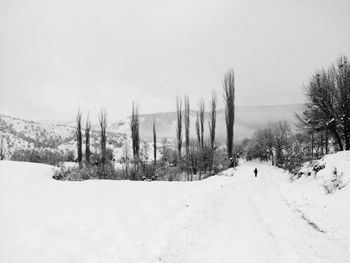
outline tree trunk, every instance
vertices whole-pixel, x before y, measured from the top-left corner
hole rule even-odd
[[[341,138],[339,134],[334,127],[332,130],[331,130],[339,146],[339,150],[342,151],[343,151],[344,148],[342,142]]]

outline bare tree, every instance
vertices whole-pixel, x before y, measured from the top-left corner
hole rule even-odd
[[[305,109],[302,115],[297,115],[300,127],[312,136],[312,154],[313,154],[316,132],[322,137],[326,137],[326,152],[328,149],[328,137],[329,135],[333,136],[337,143],[339,150],[343,150],[345,144],[345,149],[350,149],[350,64],[348,58],[344,56],[338,58],[335,66],[333,65],[326,70],[316,71],[308,84],[305,88],[305,94],[306,98]],[[323,149],[323,142],[321,147]]]
[[[210,166],[209,168],[211,173],[212,169],[214,160],[214,156],[215,138],[216,120],[216,114],[217,98],[216,93],[213,89],[212,93],[211,106],[211,113],[210,118],[208,122],[210,137]]]
[[[279,164],[283,163],[283,152],[286,148],[288,144],[288,139],[290,135],[291,130],[289,124],[285,121],[279,121],[278,123],[274,124],[273,131],[275,144],[276,152],[276,163]]]
[[[341,124],[344,136],[345,144],[345,150],[350,150],[350,64],[346,56],[340,56],[337,61],[335,69],[335,85],[337,89],[338,93],[338,98],[337,96],[338,101],[339,115],[340,119],[339,121]]]
[[[78,110],[78,112],[76,116],[76,129],[75,133],[77,142],[77,161],[79,165],[80,169],[82,166],[82,124],[81,126],[82,118],[82,114],[80,110]]]
[[[193,175],[196,175],[198,170],[198,152],[199,144],[197,140],[197,144],[195,141],[192,141],[190,144],[190,158],[192,170],[190,177],[191,182],[193,179]]]
[[[1,135],[0,140],[0,160],[4,160],[5,158],[5,151],[4,147],[5,148],[4,144],[3,135]]]
[[[91,150],[90,149],[90,138],[91,124],[89,118],[89,114],[87,117],[85,129],[85,161],[88,166],[90,163]]]
[[[190,97],[186,96],[184,98],[184,103],[185,107],[184,116],[185,134],[185,138],[186,156],[186,164],[187,176],[187,180],[189,180],[189,174],[190,156],[190,107],[189,98]]]
[[[233,158],[233,146],[234,132],[235,110],[235,92],[234,75],[234,71],[231,69],[226,72],[224,79],[223,86],[224,92],[225,114],[225,118],[227,134],[227,153],[229,158]]]
[[[106,162],[106,151],[107,137],[106,133],[107,127],[107,114],[105,110],[101,110],[98,116],[98,118],[100,126],[100,133],[101,139],[100,143],[101,149],[101,163],[103,166]]]
[[[203,99],[202,97],[199,101],[198,108],[199,106],[199,138],[199,147],[198,151],[199,155],[199,158],[198,158],[200,162],[199,167],[199,179],[201,179],[202,171],[206,170],[207,164],[205,159],[204,142],[204,133],[205,113],[205,104]]]
[[[129,176],[129,161],[128,152],[129,150],[127,137],[126,136],[124,143],[124,151],[125,167],[125,178],[128,178]]]
[[[311,135],[311,155],[313,155],[314,149],[314,138],[316,134],[321,131],[328,130],[333,136],[337,142],[341,151],[343,149],[343,145],[341,135],[342,134],[341,127],[340,113],[339,113],[337,100],[339,92],[337,90],[334,79],[335,77],[335,69],[331,68],[327,72],[324,70],[316,72],[312,77],[309,83],[305,88],[305,94],[306,98],[305,109],[302,115],[298,115],[296,116],[299,121],[299,127],[305,132]]]
[[[205,114],[205,104],[203,98],[201,98],[199,102],[199,111],[200,129],[200,143],[202,149],[204,146],[204,132]]]
[[[154,165],[156,165],[157,155],[157,140],[156,129],[155,118],[153,121],[153,149]]]
[[[274,156],[275,140],[273,132],[272,126],[270,123],[267,128],[263,130],[263,136],[266,142],[267,151],[271,159],[271,162],[273,166],[274,164]]]
[[[139,159],[140,144],[139,127],[139,109],[138,105],[134,102],[133,101],[132,107],[131,126],[131,132],[132,142],[133,154],[134,160],[138,161]]]
[[[200,125],[200,120],[199,113],[197,113],[196,116],[196,121],[195,125],[197,138],[197,142],[198,148],[199,148],[201,144],[201,140]]]
[[[201,129],[201,125],[200,112],[197,112],[196,117],[196,121],[195,126],[196,130],[197,142],[196,147],[191,147],[193,148],[191,152],[191,158],[192,168],[195,175],[199,170],[199,176],[201,179],[201,173],[203,166],[202,150],[203,150],[202,144]]]
[[[148,160],[150,156],[149,155],[150,147],[148,143],[149,142],[142,142],[141,147],[141,154],[142,158],[141,158],[144,162],[144,164],[147,164]]]
[[[180,98],[178,96],[177,98],[177,105],[176,103],[177,109],[177,127],[176,131],[177,135],[177,146],[179,161],[181,160],[182,141],[182,102]]]

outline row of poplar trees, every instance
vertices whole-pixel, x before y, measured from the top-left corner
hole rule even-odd
[[[196,126],[197,148],[196,154],[190,150],[190,104],[188,95],[184,97],[184,112],[182,109],[182,101],[178,96],[177,101],[177,144],[178,158],[180,162],[183,160],[182,153],[182,145],[183,141],[182,134],[182,128],[184,123],[185,135],[185,149],[186,153],[185,160],[188,177],[187,179],[191,181],[190,174],[197,174],[198,164],[198,158],[203,158],[203,162],[209,162],[208,168],[210,173],[213,168],[215,144],[216,116],[217,100],[216,93],[212,91],[211,106],[210,116],[208,121],[209,131],[209,157],[206,161],[204,155],[206,145],[204,141],[205,119],[205,104],[203,99],[200,99],[198,106],[199,108],[196,117],[195,128]],[[226,143],[228,159],[232,160],[233,156],[233,149],[235,106],[235,96],[234,71],[230,68],[225,75],[223,85],[225,109],[225,118],[227,133],[227,143]],[[134,101],[132,107],[131,124],[130,122],[133,155],[135,163],[138,164],[140,160],[139,107]],[[98,116],[100,127],[100,133],[101,155],[97,163],[103,165],[106,161],[106,138],[107,120],[106,111],[101,111]],[[82,125],[82,114],[79,110],[76,117],[76,126],[77,154],[77,160],[79,167],[83,167],[83,157],[82,146],[83,142]],[[88,165],[91,161],[90,138],[91,124],[88,116],[85,127],[85,163]],[[157,139],[155,122],[153,122],[153,156],[155,165],[157,158]]]
[[[106,133],[107,129],[107,114],[105,110],[100,110],[102,111],[98,114],[98,118],[100,129],[100,141],[101,153],[98,159],[95,160],[96,164],[103,165],[107,162],[106,157],[107,150],[106,146],[107,142],[107,137]],[[77,161],[81,169],[83,166],[83,151],[82,147],[83,143],[82,122],[82,113],[79,109],[76,118],[76,126],[75,135],[77,142]],[[86,120],[85,128],[84,133],[85,131],[85,164],[90,166],[91,162],[91,157],[92,155],[90,147],[91,129],[91,123],[89,119],[89,114]]]
[[[204,135],[205,125],[205,104],[203,99],[201,98],[198,104],[198,110],[196,113],[196,119],[195,126],[197,143],[196,144],[197,149],[196,152],[191,151],[190,139],[190,104],[188,95],[184,97],[184,112],[182,108],[182,101],[178,96],[176,101],[177,111],[177,124],[176,133],[178,158],[180,162],[184,159],[186,166],[188,176],[198,173],[198,161],[208,164],[209,175],[213,169],[215,145],[216,116],[217,100],[216,94],[213,90],[210,104],[211,108],[208,122],[209,134],[209,147],[205,145]],[[231,68],[226,73],[224,77],[223,86],[225,110],[225,117],[227,136],[226,141],[227,155],[229,160],[231,160],[230,165],[234,166],[233,155],[234,123],[235,117],[235,95],[234,72]],[[185,140],[185,150],[186,154],[185,159],[182,155],[183,139],[182,129],[184,124]],[[209,157],[206,155],[207,149],[209,148]],[[200,170],[200,177],[202,171]],[[187,179],[191,180],[193,177]]]

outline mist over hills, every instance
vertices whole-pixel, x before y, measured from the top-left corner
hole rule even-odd
[[[293,128],[295,125],[295,113],[302,113],[303,104],[287,104],[289,105],[245,106],[236,106],[235,127],[235,140],[240,140],[244,138],[250,138],[256,130],[267,126],[269,122],[275,122],[283,120],[288,121]],[[159,137],[175,138],[176,134],[176,112],[169,112],[165,113],[157,113],[140,115],[140,135],[147,140],[152,140],[153,119],[156,123],[157,135]],[[218,140],[224,140],[226,137],[225,114],[224,109],[217,109],[217,121],[216,136]],[[130,117],[114,123],[110,126],[110,129],[123,133],[130,134]],[[195,137],[195,131],[196,111],[192,110],[190,115],[191,134]],[[205,132],[208,136],[208,122],[209,114],[207,111],[206,118],[206,130]]]
[[[74,122],[66,123],[45,123],[35,122],[0,114],[0,131],[1,135],[4,139],[8,156],[17,149],[46,149],[64,152],[71,151],[76,152],[76,147]],[[235,120],[235,142],[245,138],[250,138],[257,129],[266,127],[269,122],[273,122],[284,120],[288,121],[293,128],[295,121],[295,113],[302,113],[303,104],[292,104],[288,105],[258,106],[237,106]],[[175,140],[176,132],[176,112],[169,112],[165,113],[157,113],[140,115],[140,135],[142,140],[148,141],[152,141],[153,135],[153,120],[155,120],[158,140],[166,137],[173,141]],[[118,121],[108,120],[108,146],[114,150],[115,154],[119,156],[122,152],[122,148],[127,137],[130,133],[130,117]],[[224,142],[226,137],[225,114],[223,109],[217,109],[217,120],[216,137],[218,141]],[[95,123],[92,128],[92,139],[91,144],[93,148],[99,149],[99,126]],[[197,112],[192,110],[190,116],[191,132],[191,137],[195,139],[195,124]],[[205,136],[208,136],[208,122],[209,114],[207,111],[205,129]]]

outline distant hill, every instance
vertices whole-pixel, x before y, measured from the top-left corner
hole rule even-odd
[[[16,150],[21,149],[44,149],[66,153],[70,151],[76,152],[75,127],[73,127],[74,123],[65,124],[45,123],[35,122],[0,114],[0,134],[4,139],[4,143],[6,147],[6,155],[9,156]],[[301,113],[303,104],[292,104],[290,105],[258,106],[240,106],[236,107],[235,129],[235,141],[251,137],[256,130],[265,127],[270,122],[274,122],[282,120],[287,120],[293,127],[295,122],[295,113]],[[175,141],[176,131],[176,112],[169,112],[167,113],[159,113],[140,115],[140,133],[141,139],[150,142],[153,137],[153,120],[156,120],[157,136],[159,141],[164,137],[168,138],[170,143]],[[113,149],[115,158],[121,158],[126,137],[130,133],[130,117],[120,121],[113,122],[108,126],[107,143],[107,147]],[[216,136],[218,141],[224,141],[226,137],[225,118],[224,109],[217,110],[217,121]],[[91,137],[91,143],[92,149],[98,151],[99,147],[99,129],[98,125],[93,125]],[[191,137],[195,139],[195,131],[196,111],[191,111]],[[206,126],[205,135],[208,136],[208,121],[209,113],[206,114]],[[131,142],[129,138],[127,144],[130,149]]]
[[[257,129],[266,127],[269,122],[276,122],[282,120],[288,121],[292,127],[295,126],[295,113],[302,113],[303,104],[291,104],[287,105],[259,106],[236,106],[235,127],[235,140],[239,140],[251,137]],[[151,140],[152,136],[153,120],[155,120],[157,129],[157,136],[160,137],[175,138],[176,134],[176,112],[169,112],[167,113],[159,113],[140,115],[140,136],[146,140]],[[219,109],[217,112],[217,127],[216,132],[218,140],[224,140],[226,136],[225,117],[224,109]],[[114,123],[108,129],[122,133],[130,134],[130,117]],[[195,129],[196,111],[191,111],[191,133],[194,137]],[[207,112],[206,129],[205,133],[208,135],[208,126],[207,122],[209,115]]]
[[[76,153],[75,127],[62,124],[57,124],[41,123],[4,115],[0,115],[0,134],[3,139],[6,151],[5,151],[7,158],[17,150],[21,149],[26,150],[38,149],[47,150],[54,152],[66,153],[70,151]],[[124,134],[120,134],[116,132],[108,132],[107,146],[117,152],[121,152],[125,136]],[[93,150],[99,148],[99,131],[94,128],[91,132],[91,146]]]

